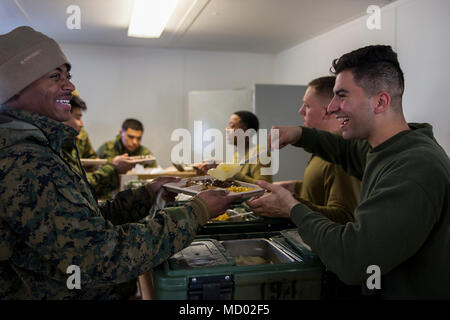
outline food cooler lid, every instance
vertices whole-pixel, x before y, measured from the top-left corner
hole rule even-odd
[[[217,241],[213,239],[209,239],[207,240],[199,240],[192,242],[192,244],[168,259],[169,266],[171,270],[191,269],[229,265],[234,265],[234,259],[229,256],[221,244]]]
[[[286,229],[288,230],[284,230],[280,231],[280,233],[287,241],[290,244],[297,250],[301,253],[302,256],[312,258],[312,257],[316,257],[316,254],[314,253],[309,245],[305,243],[299,234],[297,229]]]

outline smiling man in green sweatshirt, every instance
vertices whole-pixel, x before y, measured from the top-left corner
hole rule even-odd
[[[383,299],[450,299],[450,159],[434,138],[431,125],[427,124],[407,123],[402,112],[402,98],[404,87],[404,78],[396,54],[391,47],[378,45],[362,48],[346,54],[333,61],[332,71],[337,75],[333,99],[328,107],[328,112],[334,114],[341,123],[342,136],[304,127],[279,127],[279,146],[294,145],[318,155],[328,161],[340,164],[348,173],[362,180],[361,201],[355,212],[355,221],[341,226],[295,200],[287,189],[260,181],[260,185],[272,192],[248,202],[254,212],[263,212],[266,207],[277,206],[281,216],[291,217],[304,241],[317,253],[325,265],[348,284],[361,285],[368,291],[374,290],[370,282],[380,272],[380,280],[377,293]]]

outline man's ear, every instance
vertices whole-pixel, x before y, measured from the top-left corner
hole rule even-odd
[[[373,109],[375,114],[379,114],[385,112],[390,106],[391,102],[391,98],[389,93],[385,91],[381,91],[371,99],[373,99]]]

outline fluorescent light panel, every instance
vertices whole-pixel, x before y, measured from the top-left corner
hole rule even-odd
[[[128,31],[128,37],[151,38],[159,38],[173,13],[179,1],[180,0],[134,0],[133,9]]]

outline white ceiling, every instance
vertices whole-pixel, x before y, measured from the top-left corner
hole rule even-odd
[[[358,17],[365,15],[368,6],[375,4],[381,7],[394,1],[392,0],[181,0],[166,29],[160,39],[138,39],[126,37],[133,0],[0,0],[0,35],[20,25],[29,25],[63,43],[75,43],[163,48],[268,53],[276,53],[291,47]],[[66,27],[66,21],[71,15],[65,12],[70,5],[78,5],[81,10],[81,30],[71,30]]]

